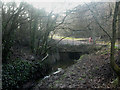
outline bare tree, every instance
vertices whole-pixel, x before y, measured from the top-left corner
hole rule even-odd
[[[6,4],[2,3],[2,19],[3,17],[2,26],[2,35],[3,49],[2,47],[3,51],[3,55],[2,53],[3,57],[3,62],[7,59],[9,52],[10,54],[10,49],[12,45],[13,41],[12,39],[14,34],[15,29],[19,28],[18,27],[18,21],[20,13],[24,10],[23,4],[24,5],[23,3],[20,3],[19,7],[16,7],[16,5],[13,1],[12,3],[8,3]]]

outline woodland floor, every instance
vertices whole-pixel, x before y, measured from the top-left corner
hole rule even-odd
[[[55,74],[51,74],[49,78],[44,79],[38,82],[38,83],[34,88],[34,90],[39,90],[41,88],[109,88],[113,87],[113,84],[110,83],[114,80],[115,80],[116,76],[113,72],[111,68],[110,67],[109,57],[111,55],[107,52],[108,50],[106,47],[105,49],[101,49],[103,50],[97,52],[93,54],[87,54],[83,56],[78,60],[77,61],[76,63],[71,66],[70,66],[63,71],[62,71],[59,73]],[[119,54],[116,54],[116,58],[117,56]]]

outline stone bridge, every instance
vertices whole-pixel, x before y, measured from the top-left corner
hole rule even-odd
[[[77,40],[63,40],[58,44],[58,48],[59,52],[79,52],[84,53],[89,52],[87,53],[98,50],[99,49],[104,46],[108,46],[107,45],[103,44],[94,44],[93,42],[89,43],[88,40],[83,40],[85,41],[81,40],[79,41]]]
[[[67,41],[65,40],[61,41],[58,45],[57,52],[53,53],[52,52],[49,58],[50,62],[52,63],[60,60],[61,61],[67,60],[65,61],[69,60],[67,61],[75,59],[77,59],[75,60],[79,59],[82,54],[88,54],[96,51],[100,49],[104,46],[105,46],[107,45],[100,44],[96,44],[90,43],[86,41],[79,41],[75,40],[77,41],[71,41],[73,40],[69,41],[71,40]]]

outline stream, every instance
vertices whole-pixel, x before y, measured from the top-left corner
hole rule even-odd
[[[78,48],[82,51],[80,52],[81,51],[73,52],[69,51],[63,52],[62,50],[58,52],[56,52],[49,54],[49,56],[45,61],[49,63],[51,66],[52,64],[52,70],[48,75],[43,77],[44,78],[38,78],[37,80],[33,80],[29,82],[22,87],[25,89],[31,89],[37,84],[38,84],[39,81],[45,78],[51,77],[50,76],[51,74],[55,74],[60,72],[61,71],[65,71],[63,70],[70,66],[74,64],[75,62],[76,64],[76,62],[80,57],[82,55],[91,53],[100,49],[102,47],[98,47],[97,45],[97,48],[92,46],[92,45],[88,46],[85,46],[88,48],[82,47],[84,48]],[[92,49],[92,51],[88,50],[91,49]],[[84,49],[84,53],[83,51]]]
[[[48,75],[43,77],[44,78],[38,78],[38,80],[32,80],[25,84],[23,86],[24,89],[28,89],[32,90],[33,87],[37,84],[38,84],[39,81],[46,78],[50,77],[51,74],[55,74],[58,73],[68,67],[74,64],[76,60],[78,60],[79,59],[82,54],[83,56],[83,53],[79,52],[61,52],[57,53],[52,53],[47,60],[47,62],[49,62],[52,66],[52,70]]]

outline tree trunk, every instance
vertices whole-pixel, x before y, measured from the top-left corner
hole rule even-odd
[[[117,75],[118,79],[118,83],[119,82],[120,76],[120,67],[116,64],[114,54],[115,54],[115,50],[114,46],[115,48],[116,34],[116,29],[117,23],[117,19],[119,8],[119,6],[120,2],[116,2],[115,7],[113,19],[112,30],[112,35],[111,44],[111,48],[110,61],[111,66],[114,71]]]
[[[33,22],[33,26],[31,34],[32,34],[31,37],[31,48],[32,52],[36,53],[35,52],[35,45],[36,39],[35,41],[36,37],[36,30],[38,30],[38,25],[37,27],[38,23],[38,16],[36,15]]]
[[[119,3],[119,7],[118,18],[118,59],[120,63],[120,5]]]

